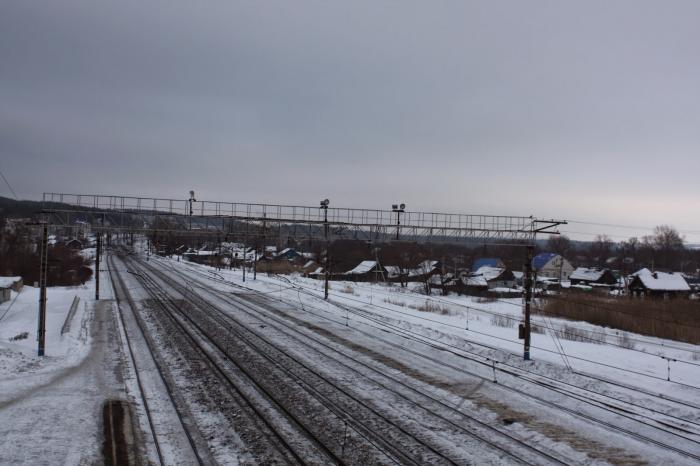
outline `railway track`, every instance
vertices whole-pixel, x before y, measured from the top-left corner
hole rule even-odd
[[[225,388],[228,393],[242,409],[242,413],[252,424],[251,429],[256,430],[258,436],[266,438],[264,443],[271,451],[266,454],[258,449],[255,461],[265,463],[300,464],[338,464],[342,462],[310,433],[304,427],[297,424],[290,415],[250,378],[248,373],[239,367],[232,370],[233,360],[227,357],[224,349],[201,332],[201,328],[193,328],[192,323],[183,312],[182,305],[164,292],[159,284],[148,275],[147,271],[133,261],[125,260],[154,303],[152,311],[158,312],[153,319],[166,324],[167,333],[183,337],[174,344],[190,348],[183,357],[206,367],[198,375],[203,378],[207,374],[214,375],[217,380],[213,383],[205,383],[201,380],[197,383],[203,387],[214,388],[216,383]],[[240,429],[242,421],[240,419],[231,428]],[[217,409],[226,409],[223,402]],[[279,417],[284,417],[289,421],[281,422]]]
[[[263,341],[254,341],[255,336],[242,327],[237,328],[222,321],[209,319],[207,305],[204,312],[196,306],[189,306],[183,314],[207,339],[240,366],[245,365],[258,387],[273,399],[281,400],[280,405],[335,455],[339,462],[358,464],[376,463],[383,464],[457,464],[453,460],[413,436],[342,389],[327,379],[319,377],[302,365],[298,365],[293,370],[288,367],[293,361],[270,346],[265,347]],[[175,283],[169,284],[161,282],[160,287],[177,287],[182,295],[201,306],[193,292]],[[157,270],[149,269],[150,274],[159,275]]]
[[[594,405],[603,410],[621,416],[674,438],[682,444],[678,445],[667,441],[659,441],[656,436],[639,434],[633,430],[627,429],[595,417],[554,404],[550,401],[540,398],[534,398],[538,401],[576,416],[583,417],[610,430],[665,448],[689,459],[696,460],[700,459],[695,451],[688,451],[683,447],[699,444],[697,439],[698,425],[693,421],[675,416],[652,409],[648,409],[636,404],[628,403],[621,399],[589,390],[576,387],[570,384],[559,382],[547,377],[535,377],[531,372],[518,370],[518,368],[505,366],[498,369],[505,374],[570,398]],[[444,345],[435,346],[433,342],[427,342],[413,335],[404,335],[408,338],[419,340],[425,344],[429,344],[444,350]],[[477,359],[472,355],[468,355],[468,359],[485,365],[490,364],[485,358]],[[255,290],[223,280],[221,281],[249,292]],[[460,353],[465,350],[454,347],[447,349],[462,357],[466,356]],[[450,366],[443,361],[432,359],[432,363],[444,366]],[[427,358],[423,353],[414,352],[416,357]],[[366,318],[371,316],[352,310]],[[393,328],[394,331],[403,332],[403,329]],[[396,344],[387,340],[382,340],[388,344]],[[450,367],[454,369],[464,370],[464,368]],[[511,389],[522,394],[521,390]],[[371,337],[378,338],[373,333]],[[206,278],[213,279],[205,274]],[[307,308],[303,311],[310,312]],[[381,325],[386,326],[383,321]]]
[[[118,312],[118,319],[125,342],[129,360],[133,368],[138,390],[138,396],[145,412],[158,463],[161,465],[170,464],[183,459],[193,464],[205,465],[205,461],[197,446],[189,426],[175,400],[173,390],[162,368],[154,354],[152,343],[144,330],[143,324],[135,311],[136,307],[127,290],[121,276],[114,266],[113,256],[107,255],[107,264]],[[174,457],[169,448],[163,448],[163,443],[172,444],[172,426],[164,431],[156,420],[157,413],[153,408],[153,398],[156,394],[147,392],[140,361],[148,361],[148,356],[139,358],[135,353],[133,339],[138,338],[145,342],[152,357],[152,366],[156,369],[161,384],[165,388],[169,402],[177,417],[179,423],[180,433],[186,437],[186,442],[181,442]],[[118,451],[123,446],[117,445],[112,434],[110,450],[115,458],[120,455]],[[136,324],[138,335],[134,335],[126,323],[127,318],[127,312]],[[128,307],[128,311],[123,308]],[[126,300],[126,306],[123,305]]]
[[[478,444],[473,451],[482,451],[486,449],[496,450],[511,462],[521,462],[533,464],[563,464],[567,463],[552,453],[535,447],[509,434],[450,406],[424,392],[419,391],[397,379],[390,377],[365,364],[362,370],[358,366],[359,362],[340,354],[330,356],[331,348],[321,348],[302,342],[309,336],[300,334],[295,335],[292,329],[283,330],[279,328],[280,322],[265,321],[252,326],[275,327],[281,333],[277,336],[287,339],[293,339],[302,346],[302,350],[309,354],[316,353],[313,358],[305,363],[295,362],[302,365],[316,376],[328,383],[328,379],[309,366],[315,361],[323,361],[325,367],[333,364],[339,368],[335,371],[355,380],[365,379],[371,383],[373,393],[380,389],[393,396],[392,406],[403,402],[405,411],[414,411],[424,424],[434,423],[432,430],[440,430],[443,436],[451,435],[457,438],[470,438]],[[236,319],[210,302],[199,302],[200,306],[205,306],[213,313],[218,314],[222,321],[241,325],[240,319]],[[250,319],[260,319],[257,315],[245,309],[246,304],[239,302],[228,302],[246,315],[247,324],[251,324]],[[270,342],[271,338],[263,336],[258,332],[254,332],[259,339],[272,346]],[[455,458],[453,462],[463,463],[469,461],[467,458]],[[172,286],[178,286],[169,278],[161,277]],[[419,432],[411,432],[413,438],[426,435]],[[367,375],[367,370],[374,372],[372,378]],[[427,431],[431,430],[425,425],[422,430]],[[152,273],[163,274],[154,269]],[[423,442],[430,442],[429,438]],[[345,358],[345,362],[340,359]]]

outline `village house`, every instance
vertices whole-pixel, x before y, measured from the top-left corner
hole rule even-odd
[[[276,259],[281,260],[286,260],[293,261],[298,259],[303,258],[303,255],[293,248],[285,248],[276,255]]]
[[[21,277],[0,277],[0,304],[10,300],[11,298],[11,291],[19,292],[23,286],[23,281]]]
[[[408,277],[409,281],[424,281],[432,276],[440,273],[441,265],[440,261],[432,260],[424,260],[416,267],[408,270]]]
[[[572,285],[615,285],[619,282],[610,269],[592,267],[594,268],[578,267],[574,271],[569,277]]]
[[[476,272],[478,270],[482,267],[487,266],[497,268],[501,268],[505,269],[506,267],[505,263],[499,258],[479,258],[474,261],[472,265],[472,272]]]
[[[480,295],[485,292],[489,289],[487,280],[481,275],[476,276],[472,274],[467,275],[460,276],[457,282],[457,286],[461,289],[457,290],[466,294]]]
[[[66,247],[71,248],[69,249],[79,250],[83,248],[83,242],[78,239],[75,238],[68,240],[65,244]]]
[[[535,256],[532,261],[532,266],[536,273],[538,278],[550,278],[558,280],[568,280],[574,269],[572,265],[568,261],[560,255],[553,253],[542,253]]]
[[[502,288],[513,288],[516,284],[516,279],[512,271],[504,267],[495,267],[486,265],[481,267],[471,275],[471,278],[475,278],[479,277],[483,278],[487,285],[487,289]]]
[[[631,280],[629,286],[630,293],[636,296],[646,296],[662,298],[681,297],[687,297],[690,293],[690,287],[686,281],[680,273],[652,272],[645,268],[631,275]]]
[[[346,279],[356,281],[386,281],[387,275],[387,270],[376,261],[372,260],[367,260],[362,262],[352,269],[343,274]]]

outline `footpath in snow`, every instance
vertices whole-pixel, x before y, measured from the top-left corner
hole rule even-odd
[[[37,357],[37,339],[39,292],[37,288],[25,286],[20,293],[13,292],[11,300],[0,305],[0,439],[0,464],[91,464],[101,462],[101,427],[102,405],[107,398],[124,398],[123,385],[118,379],[119,352],[117,330],[114,323],[112,301],[94,302],[94,280],[84,286],[74,287],[52,287],[48,288],[45,357]],[[69,313],[76,297],[79,301],[68,321]]]

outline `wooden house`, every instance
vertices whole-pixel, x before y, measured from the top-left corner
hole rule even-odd
[[[379,262],[372,260],[365,260],[352,269],[343,274],[345,279],[355,281],[386,281],[388,275],[386,270]]]
[[[578,267],[573,271],[569,277],[569,279],[572,285],[615,285],[619,283],[617,279],[610,269],[593,267],[594,268]]]
[[[631,281],[629,285],[629,289],[632,294],[636,296],[647,296],[664,298],[679,297],[687,297],[690,293],[690,287],[686,281],[680,273],[652,272],[645,268],[631,275]]]
[[[541,253],[534,257],[532,261],[532,266],[538,277],[549,278],[560,280],[568,280],[571,274],[574,270],[573,266],[565,258],[558,254],[552,253]]]
[[[513,288],[516,284],[516,279],[512,271],[504,267],[494,267],[486,265],[481,267],[470,275],[473,277],[480,277],[484,279],[488,289],[501,288]]]

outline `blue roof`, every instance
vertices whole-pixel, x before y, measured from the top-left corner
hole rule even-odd
[[[559,254],[551,253],[540,253],[534,257],[532,261],[532,265],[535,270],[539,270],[550,261],[550,260],[555,257]]]
[[[483,266],[497,267],[503,262],[498,258],[480,258],[475,260],[472,267],[472,271],[476,271]]]

